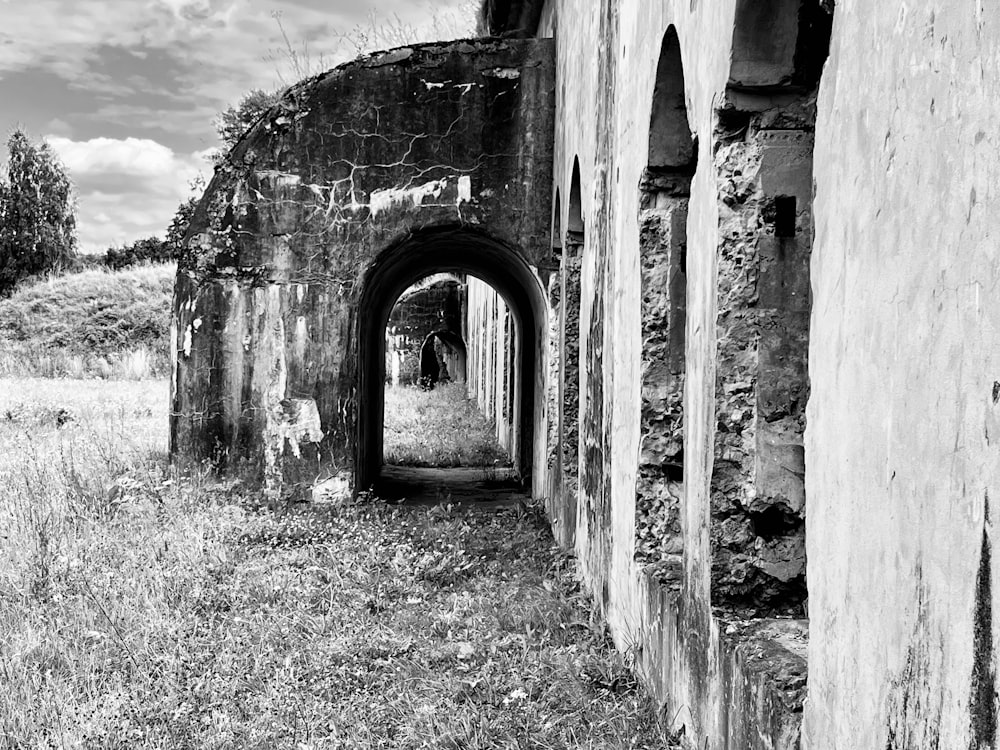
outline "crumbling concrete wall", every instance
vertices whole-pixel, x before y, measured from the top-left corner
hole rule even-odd
[[[601,604],[619,645],[634,655],[641,673],[694,746],[716,748],[792,748],[798,744],[805,669],[806,623],[767,618],[772,612],[802,614],[801,589],[783,589],[781,577],[802,583],[802,495],[772,488],[801,468],[801,426],[807,388],[805,361],[808,308],[808,243],[774,239],[773,202],[777,196],[795,196],[794,235],[808,237],[810,164],[807,157],[776,194],[770,171],[737,175],[761,203],[740,216],[746,269],[727,259],[727,213],[719,192],[733,175],[725,148],[737,135],[720,128],[720,112],[732,95],[734,70],[754,72],[761,27],[737,36],[749,13],[766,29],[789,26],[792,42],[772,45],[772,52],[790,55],[787,68],[773,67],[765,84],[774,89],[754,106],[765,124],[738,134],[753,141],[759,130],[782,128],[777,111],[812,93],[807,80],[798,81],[794,60],[800,8],[776,1],[763,8],[743,3],[548,0],[542,11],[538,35],[558,38],[554,193],[569,196],[578,159],[586,229],[581,268],[579,487],[573,541],[588,583]],[[650,195],[649,150],[658,59],[671,26],[678,37],[683,68],[684,133],[670,134],[666,141],[696,143],[686,197],[664,195],[662,206]],[[747,456],[731,472],[746,491],[736,513],[742,529],[738,540],[719,535],[717,458],[733,458],[720,447],[720,395],[740,371],[726,356],[742,346],[753,380],[744,390]],[[728,351],[728,288],[744,273],[742,309],[754,318]],[[755,513],[785,502],[796,510],[790,536],[783,523],[754,525]],[[748,590],[721,587],[732,573],[727,554],[759,575]],[[771,565],[770,548],[791,549],[788,569]],[[668,319],[683,299],[683,335]],[[555,530],[568,504],[550,499]],[[568,226],[570,209],[564,201],[554,225]],[[764,83],[749,78],[738,85],[749,89]],[[769,601],[761,607],[771,586],[780,590]],[[679,268],[681,237],[684,251],[683,275]]]
[[[685,353],[686,237],[688,180],[682,180],[680,189],[671,184],[671,189],[659,190],[656,178],[646,174],[640,220],[641,305],[643,353],[641,367],[641,437],[636,488],[636,561],[644,566],[646,573],[666,584],[679,582],[682,576],[683,535],[681,528],[681,506],[683,502],[683,405]]]
[[[254,126],[219,167],[195,215],[178,271],[173,320],[175,342],[170,443],[173,454],[226,462],[245,460],[263,463],[284,453],[281,440],[263,440],[275,404],[287,399],[314,400],[322,424],[323,440],[303,448],[301,461],[284,463],[304,473],[343,472],[363,485],[374,479],[380,465],[384,330],[392,302],[415,280],[439,270],[473,271],[508,287],[526,321],[520,366],[533,370],[535,358],[543,359],[547,322],[540,281],[532,268],[547,259],[553,96],[552,42],[493,40],[407,47],[357,60],[297,85]],[[544,408],[528,387],[517,395],[523,472],[532,473],[534,423],[544,433]]]
[[[803,439],[808,388],[807,358],[811,232],[812,122],[783,117],[780,128],[768,127],[775,114],[721,112],[715,166],[719,178],[720,221],[716,432],[712,487],[713,603],[742,612],[769,612],[801,616],[805,589],[805,505]],[[735,137],[731,129],[734,119],[741,125]]]
[[[809,695],[804,719],[807,748],[992,748],[997,746],[997,562],[992,553],[1000,456],[996,446],[1000,405],[1000,303],[994,291],[1000,279],[997,234],[1000,167],[996,125],[1000,109],[1000,17],[984,4],[930,0],[914,5],[838,4],[832,48],[818,103],[812,333],[810,347],[811,392],[806,435],[807,542],[810,622]]]
[[[559,38],[555,191],[566,196],[579,158],[587,229],[581,289],[581,481],[574,546],[620,646],[629,650],[670,716],[685,724],[692,747],[798,747],[804,710],[806,748],[996,747],[996,653],[989,478],[996,472],[996,452],[990,448],[1000,390],[992,355],[999,314],[989,295],[1000,269],[990,248],[997,162],[989,127],[997,108],[998,19],[975,3],[890,7],[837,2],[832,59],[822,71],[833,3],[800,0],[642,3],[637,0],[548,0],[537,33]],[[688,206],[682,486],[679,519],[683,564],[678,586],[661,585],[632,550],[677,538],[677,528],[644,529],[647,472],[663,460],[643,456],[648,434],[670,446],[671,429],[649,418],[649,351],[663,331],[643,318],[657,300],[636,294],[659,270],[643,253],[653,223],[641,207],[642,161],[659,40],[672,24],[683,48],[687,116],[700,148]],[[807,640],[809,653],[809,699],[804,706]]]

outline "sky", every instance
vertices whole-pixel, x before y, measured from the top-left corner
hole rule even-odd
[[[288,52],[289,45],[312,74],[354,57],[375,28],[374,47],[383,48],[406,42],[471,35],[474,0],[0,0],[0,163],[6,162],[6,137],[19,126],[36,142],[45,138],[59,155],[76,187],[79,250],[97,252],[148,236],[162,236],[180,202],[193,194],[191,184],[200,175],[207,180],[213,171],[207,159],[218,144],[214,123],[219,113],[254,88],[273,89],[297,80]]]

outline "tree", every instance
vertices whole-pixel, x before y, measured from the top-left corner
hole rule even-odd
[[[280,99],[280,91],[267,92],[262,89],[253,89],[243,96],[237,105],[229,107],[220,114],[216,124],[216,130],[223,144],[223,154],[229,151],[249,128],[262,114]]]
[[[104,256],[104,265],[113,270],[117,270],[136,265],[152,263],[163,263],[168,262],[176,258],[173,248],[165,241],[155,236],[134,241],[119,248],[112,247],[107,250]]]
[[[48,271],[59,271],[73,264],[76,256],[76,235],[75,202],[72,184],[56,154],[45,141],[36,146],[20,128],[9,136],[6,178],[0,175],[0,295],[9,294],[20,280],[28,276]]]

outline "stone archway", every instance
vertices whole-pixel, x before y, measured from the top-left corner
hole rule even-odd
[[[483,279],[503,296],[512,312],[517,327],[514,378],[515,407],[512,411],[511,431],[516,437],[510,451],[514,466],[525,481],[536,474],[536,456],[545,449],[535,445],[535,435],[544,440],[544,373],[539,369],[544,357],[540,349],[545,342],[548,323],[545,296],[538,277],[519,252],[477,230],[465,227],[444,227],[415,233],[384,252],[365,280],[360,306],[359,349],[358,449],[356,486],[363,488],[374,484],[381,466],[384,411],[384,328],[394,301],[416,279],[438,272],[464,273]],[[537,467],[537,474],[542,476],[544,467]]]
[[[179,265],[173,305],[170,448],[172,456],[263,466],[271,485],[306,484],[335,473],[357,489],[366,487],[380,459],[381,408],[382,360],[371,360],[384,347],[384,327],[391,304],[410,282],[437,270],[459,269],[487,279],[507,297],[525,334],[521,337],[518,467],[531,476],[533,443],[538,326],[546,319],[536,273],[548,265],[554,111],[553,41],[491,39],[410,46],[361,58],[294,86],[254,125],[219,166],[193,218]]]

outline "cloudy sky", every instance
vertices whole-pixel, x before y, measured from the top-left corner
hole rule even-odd
[[[6,137],[16,127],[21,127],[35,140],[45,137],[62,158],[77,188],[80,249],[92,252],[150,235],[162,235],[180,201],[191,194],[189,184],[199,173],[209,178],[211,170],[204,157],[218,144],[213,124],[218,113],[253,88],[271,89],[296,80],[281,29],[293,48],[314,72],[355,56],[365,34],[376,28],[384,37],[375,40],[376,47],[393,46],[403,35],[429,39],[457,36],[471,29],[470,9],[474,0],[0,0],[0,162],[6,162]]]

